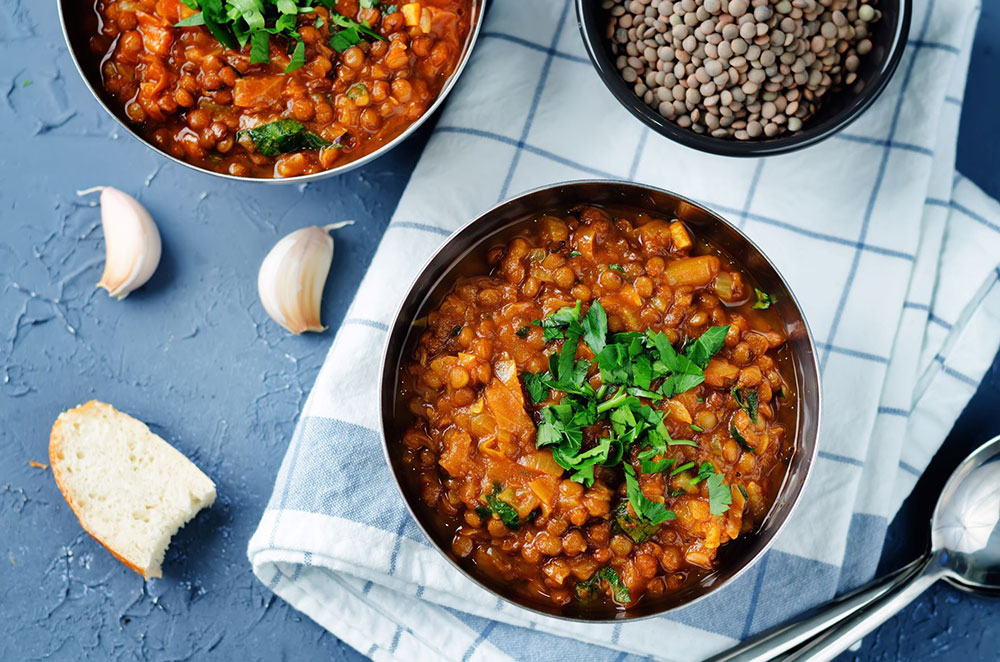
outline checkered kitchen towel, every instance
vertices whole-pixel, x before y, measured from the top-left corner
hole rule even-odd
[[[616,104],[585,57],[569,0],[504,0],[493,3],[470,65],[447,104],[323,366],[280,470],[273,496],[248,549],[255,573],[271,589],[353,647],[378,660],[430,660],[699,659],[819,603],[873,575],[888,522],[981,380],[1000,344],[1000,207],[954,172],[956,135],[970,46],[978,11],[975,0],[917,0],[909,46],[889,87],[859,121],[825,143],[794,154],[757,160],[735,160],[693,152],[651,133]],[[779,266],[802,302],[819,346],[825,404],[819,459],[795,516],[766,557],[736,581],[698,604],[653,621],[579,625],[539,616],[498,600],[472,584],[432,549],[407,514],[383,460],[377,429],[378,362],[387,326],[412,275],[452,230],[502,199],[539,185],[592,177],[627,179],[658,185],[704,201],[750,234]]]

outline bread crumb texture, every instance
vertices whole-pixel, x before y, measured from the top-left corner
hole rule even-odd
[[[147,578],[162,577],[161,565],[171,537],[203,508],[211,506],[216,496],[215,484],[186,457],[153,432],[142,422],[100,401],[91,401],[61,414],[53,425],[49,448],[51,468],[59,488],[85,530],[127,566]]]

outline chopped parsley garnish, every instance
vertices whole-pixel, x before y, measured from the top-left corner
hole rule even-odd
[[[385,40],[367,25],[352,20],[334,11],[335,0],[182,0],[187,7],[199,11],[176,23],[176,27],[204,26],[222,45],[231,50],[242,50],[249,43],[251,48],[250,59],[251,64],[270,62],[270,37],[279,37],[289,42],[290,61],[284,73],[298,69],[305,64],[305,45],[297,29],[298,14],[311,14],[315,12],[315,5],[321,5],[330,10],[330,22],[342,28],[331,36],[331,46],[340,52],[362,40],[362,36],[376,40]],[[377,4],[377,0],[362,0],[362,6],[370,8]],[[322,25],[318,18],[315,24],[317,28]]]
[[[711,515],[720,515],[728,511],[732,501],[732,497],[730,487],[723,482],[725,476],[720,473],[715,473],[705,480],[709,492],[710,510]]]
[[[703,462],[699,467],[697,475],[689,481],[692,486],[693,486],[704,480],[706,480],[710,477],[715,474],[715,469],[711,462]]]
[[[523,339],[528,336],[530,330],[530,326],[523,326],[515,332],[515,335]]]
[[[748,494],[746,490],[742,485],[738,485],[737,487],[744,499],[748,499]]]
[[[641,491],[635,471],[631,465],[626,463],[624,467],[626,480],[628,501],[634,511],[652,524],[659,524],[665,521],[676,519],[676,513],[666,508],[664,504],[650,500]]]
[[[569,473],[569,478],[588,486],[593,485],[595,466],[617,466],[634,445],[641,473],[678,473],[694,466],[692,462],[676,468],[677,459],[665,456],[669,446],[681,445],[698,446],[693,440],[673,439],[666,426],[663,412],[639,399],[657,402],[696,387],[704,381],[704,366],[721,348],[729,327],[712,327],[691,342],[683,354],[675,350],[666,334],[652,331],[608,334],[607,313],[596,299],[584,313],[581,301],[553,312],[544,319],[531,322],[542,328],[546,342],[562,341],[560,348],[550,353],[548,371],[521,374],[529,399],[536,404],[548,400],[553,390],[563,394],[558,402],[541,408],[536,440],[537,448],[551,448],[555,462]],[[628,502],[632,506],[616,511],[617,524],[635,540],[649,536],[659,524],[676,516],[661,503],[649,499],[642,493],[634,466],[625,462]],[[610,423],[611,431],[588,449],[583,446],[585,429],[604,419]],[[588,376],[594,367],[599,370],[602,384],[598,390],[589,383]],[[595,355],[594,361],[576,358],[581,342]]]
[[[609,269],[618,273],[622,275],[626,275],[625,269],[619,264],[615,263],[608,266]]]
[[[678,467],[672,471],[668,474],[672,477],[690,469],[695,466],[695,462],[687,462]]]
[[[238,132],[237,139],[248,138],[253,144],[257,152],[265,156],[276,156],[280,154],[303,150],[312,150],[330,146],[334,143],[325,140],[316,134],[306,130],[302,124],[292,119],[283,119]]]
[[[514,507],[501,499],[502,488],[500,483],[494,482],[492,494],[487,494],[483,497],[488,505],[490,511],[497,516],[506,527],[512,531],[519,530],[521,523],[517,511]]]
[[[755,452],[755,447],[751,446],[744,437],[734,425],[730,430],[731,435],[736,442],[747,452]]]
[[[569,257],[572,258],[580,257],[582,254],[581,252],[574,250],[569,253]]]
[[[704,428],[701,427],[693,423],[689,425],[690,429],[696,432],[704,432]]]
[[[752,305],[752,309],[758,309],[760,310],[767,309],[775,302],[775,298],[767,293],[758,288],[754,287],[755,301]]]
[[[747,412],[751,421],[756,424],[758,420],[758,415],[759,395],[757,391],[748,389],[744,390],[737,387],[732,388],[732,394],[738,405]]]
[[[607,566],[599,570],[588,580],[576,582],[575,588],[578,596],[582,599],[589,599],[597,595],[601,581],[606,581],[611,589],[611,594],[614,600],[619,603],[630,603],[631,599],[629,591],[614,568]]]
[[[464,327],[462,326],[457,326],[453,328],[453,329],[450,333],[450,337],[457,337],[462,331]]]

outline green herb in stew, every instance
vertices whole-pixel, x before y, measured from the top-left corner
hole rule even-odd
[[[501,498],[503,494],[502,486],[495,482],[492,493],[484,495],[484,499],[488,505],[490,511],[497,516],[508,529],[515,531],[520,528],[521,522],[516,509]]]
[[[280,154],[303,150],[320,149],[334,144],[307,130],[301,123],[291,119],[282,119],[250,129],[243,130],[238,133],[239,140],[245,137],[252,142],[257,152],[266,156],[276,156]]]
[[[758,415],[759,395],[757,391],[748,389],[744,390],[737,387],[732,388],[732,394],[738,405],[745,410],[753,423],[757,423],[758,419]]]
[[[631,597],[628,589],[622,581],[618,573],[614,568],[607,566],[599,570],[588,580],[577,582],[575,587],[578,597],[585,600],[591,599],[597,595],[602,581],[607,582],[612,596],[615,601],[623,604],[631,602]]]
[[[751,307],[754,309],[768,309],[773,304],[775,300],[773,296],[756,287],[754,288],[755,298],[755,302]]]

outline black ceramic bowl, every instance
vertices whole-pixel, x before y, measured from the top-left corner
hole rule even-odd
[[[655,131],[683,145],[705,152],[728,156],[768,156],[797,150],[821,141],[847,126],[869,107],[887,85],[901,58],[907,39],[912,11],[911,0],[879,0],[876,6],[883,14],[881,20],[871,24],[872,51],[862,58],[859,76],[864,85],[859,93],[849,89],[830,90],[825,97],[818,112],[808,120],[800,131],[774,137],[740,141],[730,138],[717,138],[680,127],[645,104],[622,78],[615,65],[609,42],[605,37],[609,15],[601,6],[601,0],[576,0],[577,17],[585,46],[598,73],[608,89],[626,109]]]
[[[820,413],[820,383],[815,348],[803,313],[780,273],[756,245],[737,228],[701,205],[665,190],[627,182],[583,181],[558,184],[531,191],[498,205],[455,232],[421,270],[404,299],[388,332],[381,368],[381,430],[386,457],[406,505],[428,539],[460,571],[487,590],[522,607],[564,619],[588,621],[602,621],[650,617],[696,602],[734,579],[764,554],[788,519],[801,494],[817,450]],[[797,397],[794,452],[770,511],[754,531],[720,548],[717,569],[692,585],[655,602],[642,602],[626,612],[599,611],[575,604],[563,608],[526,600],[510,586],[485,579],[472,565],[451,553],[451,540],[434,523],[435,514],[421,501],[419,486],[401,460],[402,437],[412,418],[404,402],[399,402],[400,370],[410,360],[415,344],[424,328],[419,321],[451,291],[457,277],[487,273],[486,252],[492,247],[505,242],[546,212],[561,213],[578,204],[623,207],[646,211],[656,216],[682,219],[694,233],[724,251],[766,291],[776,295],[775,313],[788,341]]]

